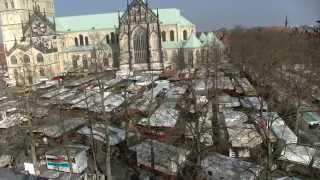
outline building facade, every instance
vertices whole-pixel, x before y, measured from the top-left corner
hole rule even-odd
[[[150,8],[148,2],[141,0],[131,0],[128,4],[126,10],[122,12],[86,15],[63,17],[55,17],[54,0],[0,0],[0,28],[4,43],[9,76],[11,80],[15,80],[17,84],[31,84],[43,79],[49,79],[62,74],[72,72],[79,72],[102,71],[110,69],[127,70],[133,71],[138,70],[160,70],[169,67],[174,67],[182,61],[179,57],[183,49],[184,64],[190,67],[196,66],[196,60],[201,54],[203,47],[213,39],[214,34],[203,34],[200,40],[196,35],[196,26],[181,15],[180,10],[174,8],[154,10]]]

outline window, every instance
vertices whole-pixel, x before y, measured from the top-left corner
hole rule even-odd
[[[166,41],[166,32],[164,30],[162,33],[162,41],[166,42],[164,41]]]
[[[193,65],[194,61],[193,63],[194,57],[193,56],[193,52],[191,49],[188,53],[188,64],[192,69],[193,67],[194,63]]]
[[[188,38],[188,34],[186,30],[184,30],[183,33],[183,40],[187,40]]]
[[[89,45],[89,41],[88,37],[85,37],[85,45],[88,46]]]
[[[78,68],[78,61],[77,63],[78,59],[78,56],[74,55],[72,57],[73,68],[75,69]]]
[[[85,45],[84,44],[84,42],[83,35],[79,35],[80,45],[81,46]]]
[[[107,55],[104,55],[103,59],[103,63],[105,67],[109,67],[109,59]]]
[[[42,68],[40,68],[39,72],[40,76],[43,76],[41,77],[45,76],[45,70]]]
[[[170,31],[170,41],[175,41],[175,36],[174,31]]]
[[[135,58],[135,63],[146,63],[147,61],[147,50],[148,48],[147,43],[147,39],[146,32],[145,30],[141,28],[142,29],[137,30],[133,37],[134,54]]]
[[[43,55],[39,53],[37,56],[37,62],[39,63],[43,63],[44,61]]]
[[[115,44],[116,40],[115,33],[113,31],[111,34],[111,43],[114,44]]]
[[[5,1],[5,6],[7,10],[9,8],[8,3],[9,2]]]
[[[208,175],[211,176],[213,175],[212,171],[208,171]]]
[[[19,78],[19,74],[17,70],[18,69],[14,69],[14,78],[17,84]]]
[[[11,2],[11,7],[14,8],[15,8],[14,2],[12,0]]]
[[[88,69],[88,60],[86,55],[85,55],[82,57],[83,69]]]
[[[106,40],[107,44],[110,44],[110,36],[108,35],[106,35]]]
[[[16,56],[12,55],[14,56],[11,56],[11,61],[10,59],[11,63],[12,64],[17,64],[17,60]]]
[[[24,63],[26,64],[30,63],[30,57],[28,55],[24,55],[23,60]]]
[[[79,42],[77,37],[75,37],[75,46],[79,46]]]

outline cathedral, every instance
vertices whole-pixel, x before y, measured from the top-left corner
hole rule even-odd
[[[5,49],[9,78],[19,85],[36,83],[43,79],[50,79],[68,73],[85,73],[94,71],[117,70],[139,71],[144,70],[161,70],[167,68],[173,68],[182,63],[187,66],[192,67],[197,66],[198,61],[204,52],[204,48],[213,43],[222,48],[222,44],[213,33],[197,34],[195,25],[183,17],[179,9],[172,8],[168,9],[152,9],[146,0],[129,0],[124,11],[120,12],[61,17],[55,17],[54,0],[0,0],[0,30]],[[184,58],[180,58],[181,51]]]

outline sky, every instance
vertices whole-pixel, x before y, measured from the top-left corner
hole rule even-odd
[[[320,0],[148,0],[152,8],[176,8],[180,9],[183,15],[192,22],[197,25],[198,30],[201,31],[216,30],[223,27],[233,27],[237,25],[240,25],[248,27],[257,26],[274,26],[283,25],[285,21],[285,17],[288,16],[289,25],[297,26],[300,25],[314,25],[316,20],[320,20]],[[56,16],[63,16],[87,14],[121,11],[125,10],[126,4],[126,0],[55,0]]]

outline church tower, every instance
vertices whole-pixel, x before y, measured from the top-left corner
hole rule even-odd
[[[53,0],[0,0],[0,31],[3,43],[5,44],[6,49],[10,49],[15,43],[20,41],[23,36],[23,24],[28,23],[30,14],[33,14],[33,11],[37,8],[42,12],[46,14],[47,17],[53,19],[55,13],[54,4]]]

